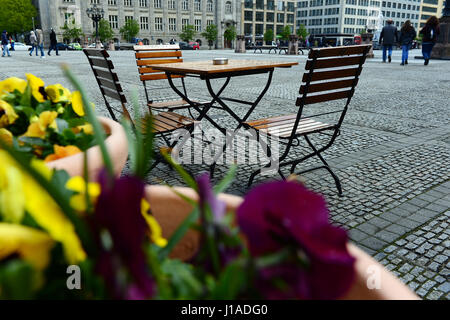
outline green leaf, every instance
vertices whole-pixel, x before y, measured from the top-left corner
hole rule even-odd
[[[29,145],[35,146],[44,147],[52,146],[52,144],[45,140],[40,138],[28,137],[21,137],[17,139],[19,140],[19,141]]]
[[[224,178],[219,184],[214,187],[214,191],[216,195],[217,194],[223,192],[229,187],[233,180],[235,176],[237,169],[237,165],[232,165],[226,176]]]
[[[162,150],[162,154],[165,159],[170,165],[174,167],[174,168],[180,175],[187,185],[191,188],[197,191],[198,191],[198,187],[196,182],[194,178],[186,171],[182,168],[182,166],[176,163],[167,152],[163,151]]]
[[[63,66],[64,73],[72,83],[78,91],[80,91],[82,97],[85,113],[86,111],[86,116],[92,126],[93,126],[95,138],[100,148],[103,157],[103,161],[106,169],[110,177],[114,177],[114,171],[111,159],[105,144],[106,135],[100,123],[96,117],[94,112],[91,107],[91,105],[87,97],[86,92],[79,82],[75,77],[71,70],[67,66]]]
[[[212,293],[211,299],[216,300],[232,300],[237,298],[242,289],[245,285],[247,281],[246,274],[243,270],[242,265],[236,262],[231,262],[220,275],[218,280]]]
[[[199,213],[200,213],[199,209],[197,206],[190,214],[176,230],[171,237],[168,242],[168,243],[165,247],[160,250],[159,255],[159,259],[161,260],[165,259],[169,255],[172,250],[179,242],[185,235],[189,229],[191,225],[197,221],[199,217]]]
[[[203,286],[201,282],[195,277],[194,273],[194,269],[192,265],[184,263],[179,260],[166,259],[162,264],[161,268],[171,281],[171,286],[176,290],[174,299],[195,299],[199,298],[202,293]]]
[[[36,272],[30,264],[22,260],[16,259],[0,264],[0,300],[25,300],[32,299],[34,295],[34,289],[36,288],[37,274]]]

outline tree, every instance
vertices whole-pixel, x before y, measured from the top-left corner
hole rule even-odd
[[[37,16],[37,11],[31,0],[1,0],[0,21],[0,31],[7,30],[11,34],[15,34],[20,33],[31,30],[33,27],[32,18]]]
[[[264,34],[264,42],[265,40],[266,44],[268,43],[272,44],[271,43],[274,39],[274,33],[272,29],[267,29],[265,33]]]
[[[99,21],[98,31],[100,40],[102,42],[106,42],[112,39],[114,35],[114,33],[109,23],[109,22],[104,19],[103,19]]]
[[[230,26],[225,30],[224,35],[225,40],[229,41],[233,41],[236,37],[237,33],[236,32],[236,28],[234,26]]]
[[[291,27],[289,26],[285,26],[283,29],[283,30],[280,34],[281,39],[284,40],[289,40],[289,36],[291,35]]]
[[[84,34],[81,28],[78,28],[74,19],[73,19],[71,23],[69,24],[65,23],[64,27],[60,28],[63,30],[63,38],[68,39],[70,43],[72,40],[84,38]]]
[[[135,38],[138,34],[140,30],[140,28],[139,24],[136,20],[132,19],[126,21],[125,25],[120,29],[120,32],[121,36],[129,42],[131,42],[133,38]]]
[[[195,26],[193,25],[187,25],[183,27],[183,32],[179,34],[179,36],[184,42],[188,42],[190,41],[194,38],[197,33],[195,30]]]
[[[206,31],[201,34],[208,42],[209,48],[211,51],[211,47],[213,46],[214,41],[218,40],[217,39],[218,33],[218,29],[216,25],[212,24],[206,27]]]
[[[300,39],[305,40],[307,38],[308,34],[307,29],[306,30],[305,25],[301,24],[300,25],[298,30],[297,28],[297,35],[298,35]]]

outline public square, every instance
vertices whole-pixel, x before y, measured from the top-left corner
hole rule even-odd
[[[332,177],[325,171],[315,171],[300,177],[309,187],[326,197],[333,222],[347,229],[353,242],[388,268],[421,297],[427,299],[450,299],[450,293],[450,98],[450,61],[432,60],[428,66],[423,66],[423,60],[413,58],[421,55],[420,50],[411,50],[408,66],[400,66],[401,51],[394,51],[392,63],[381,63],[381,52],[377,50],[374,57],[366,62],[339,137],[333,146],[323,154],[341,179],[344,196],[339,198]],[[237,54],[230,50],[202,50],[198,51],[183,51],[184,61],[209,60],[216,58],[296,61],[300,64],[289,69],[276,69],[271,86],[251,117],[255,119],[298,112],[295,105],[307,55],[291,56],[281,54],[253,53]],[[14,52],[12,58],[2,58],[1,79],[13,76],[24,78],[26,73],[31,73],[43,79],[47,85],[58,83],[73,89],[60,70],[60,63],[68,63],[87,89],[99,115],[108,116],[101,93],[83,52],[60,52],[60,56],[48,56],[44,59],[21,52]],[[139,79],[133,51],[119,51],[109,53],[129,102],[133,92],[137,89],[142,113],[146,107],[144,89]],[[260,93],[266,82],[267,74],[233,78],[226,92],[226,96],[251,100]],[[183,185],[182,179],[165,164],[161,164],[148,175],[148,183]],[[257,168],[254,164],[239,165],[236,177],[228,193],[243,195],[248,191],[247,184],[250,173]],[[190,78],[186,80],[189,97],[209,99],[205,85],[200,79]],[[225,127],[235,128],[236,122],[216,109],[209,114]],[[176,97],[164,79],[157,84],[156,95],[160,97]],[[218,182],[227,172],[228,166],[217,166],[214,182]],[[208,169],[208,165],[186,165],[190,171],[197,174]],[[301,157],[303,149],[299,148],[288,156],[293,159]],[[235,105],[232,110],[244,115],[247,107]],[[316,165],[316,159],[304,163],[302,169]],[[254,185],[271,177],[258,177]],[[328,104],[317,108],[328,109]]]

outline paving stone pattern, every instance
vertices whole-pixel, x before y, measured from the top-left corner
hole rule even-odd
[[[349,230],[352,241],[373,256],[395,274],[423,299],[450,299],[450,227],[450,147],[450,62],[432,60],[426,68],[421,60],[413,60],[405,67],[399,66],[401,52],[394,51],[392,64],[380,64],[380,51],[375,51],[376,58],[367,61],[340,135],[333,146],[323,154],[340,177],[345,195],[339,198],[332,177],[325,171],[313,171],[301,177],[310,188],[325,195],[329,206],[332,222]],[[253,59],[298,61],[299,65],[292,69],[276,69],[271,87],[252,115],[253,119],[298,112],[295,104],[306,57],[260,54],[236,54],[231,51],[183,51],[185,60],[209,60],[215,57],[227,57],[231,59]],[[71,87],[60,71],[59,64],[67,61],[88,90],[91,99],[96,103],[98,114],[107,115],[103,100],[85,57],[81,52],[62,52],[61,57],[34,58],[18,51],[1,66],[0,77],[17,76],[22,77],[29,72],[43,78],[47,84],[59,83]],[[137,73],[133,52],[112,52],[111,56],[128,100],[135,91],[141,104],[145,106],[145,95]],[[267,79],[266,75],[233,78],[223,96],[252,100],[260,93]],[[239,165],[237,177],[228,192],[242,196],[248,191],[247,182],[251,172],[258,167],[253,164]],[[148,178],[149,183],[166,182],[173,185],[183,185],[182,180],[165,165],[159,165]],[[191,97],[209,98],[205,85],[200,80],[190,78],[185,81]],[[231,129],[236,127],[236,121],[219,110],[212,110],[210,116],[223,126]],[[153,85],[152,98],[176,97],[164,81]],[[305,113],[329,112],[337,107],[336,102],[306,108]],[[206,164],[186,165],[193,174],[209,169]],[[228,167],[224,165],[216,167],[215,182],[225,175]],[[234,111],[242,116],[248,107],[230,103]],[[289,154],[289,159],[299,159],[305,150],[298,148]],[[306,169],[319,163],[312,158],[296,169]],[[327,142],[327,137],[319,135],[312,140],[319,145]],[[255,184],[273,178],[258,177]],[[334,116],[324,116],[325,121],[332,121]],[[215,89],[223,82],[218,79]],[[420,54],[413,50],[412,56]],[[282,173],[289,174],[286,167]],[[203,128],[211,127],[206,123]]]

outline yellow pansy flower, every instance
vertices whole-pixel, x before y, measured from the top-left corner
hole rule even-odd
[[[160,247],[164,247],[168,244],[166,239],[162,237],[162,230],[159,224],[155,218],[150,214],[149,215],[150,205],[145,199],[142,199],[141,204],[141,213],[146,221],[150,229],[150,237],[151,239],[156,245]]]
[[[56,160],[71,156],[80,153],[81,151],[78,147],[70,145],[65,147],[54,145],[54,153],[50,155],[49,155],[45,158],[45,162],[55,161]]]
[[[47,191],[40,186],[32,177],[24,172],[21,168],[11,157],[6,151],[0,149],[0,159],[3,168],[16,168],[20,171],[20,175],[14,176],[14,180],[21,180],[22,188],[22,194],[25,200],[24,208],[31,216],[38,225],[48,232],[51,237],[55,240],[62,243],[67,262],[71,264],[76,264],[82,261],[86,258],[86,254],[83,249],[80,241],[76,233],[72,224],[64,214],[60,208]],[[47,179],[51,179],[52,171],[47,167],[43,161],[35,159],[31,161],[31,166]],[[2,188],[0,190],[3,194]]]
[[[26,89],[27,85],[27,81],[24,80],[16,77],[12,77],[1,81],[0,82],[0,96],[7,93],[11,93],[17,90],[21,93],[24,93]]]
[[[28,82],[29,86],[30,84],[32,94],[37,101],[39,102],[43,102],[45,101],[44,97],[40,91],[40,88],[44,88],[45,84],[43,80],[31,74],[26,74],[26,75]]]
[[[82,97],[81,93],[78,91],[76,91],[72,93],[71,102],[73,110],[77,115],[81,116],[81,117],[85,115],[83,104]]]
[[[57,103],[61,102],[70,101],[71,99],[71,92],[60,84],[54,84],[56,85],[51,85],[46,87],[45,91],[46,91],[47,95],[53,103]]]
[[[13,137],[12,133],[8,130],[4,128],[0,128],[0,140],[4,143],[10,146],[13,144]]]
[[[4,220],[15,223],[20,223],[24,215],[25,201],[25,196],[23,190],[22,174],[19,168],[15,164],[14,160],[3,150],[0,150],[0,164],[1,162],[0,171],[0,212],[3,216]]]
[[[29,126],[26,133],[23,135],[26,137],[30,137],[39,138],[43,139],[45,137],[47,128],[52,128],[57,130],[57,125],[56,120],[58,113],[54,111],[46,111],[41,113],[37,121],[34,119],[32,123]]]
[[[93,127],[91,124],[85,124],[87,125],[83,125],[72,128],[72,130],[75,134],[85,131],[83,132],[89,135],[93,135],[94,134]]]
[[[0,100],[0,128],[2,128],[14,123],[19,116],[16,113],[14,109],[10,104],[3,100]]]
[[[73,191],[78,193],[72,197],[70,201],[71,207],[80,212],[84,212],[87,210],[86,195],[86,183],[83,178],[78,176],[79,177],[72,177],[66,184],[66,189]],[[87,185],[87,190],[91,204],[95,205],[99,196],[100,196],[101,190],[100,184],[96,183],[89,182]]]
[[[36,269],[41,270],[45,269],[49,263],[50,259],[50,252],[54,244],[54,242],[49,235],[41,231],[28,227],[20,225],[5,223],[0,223],[0,260],[12,255],[13,254],[18,254],[23,259],[33,265]]]

